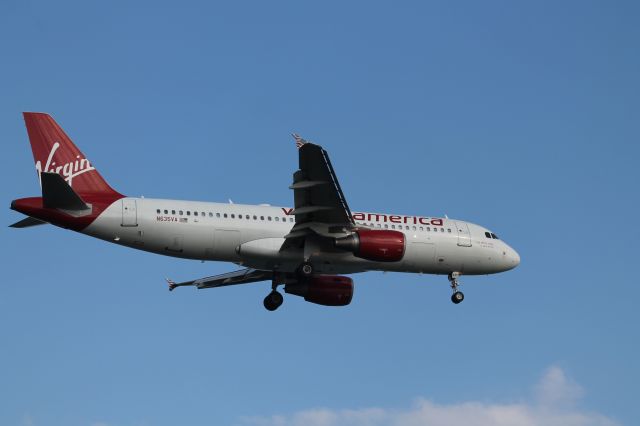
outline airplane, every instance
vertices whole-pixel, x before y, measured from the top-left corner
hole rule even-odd
[[[299,168],[293,174],[292,185],[294,208],[265,205],[252,205],[128,197],[113,189],[49,114],[25,111],[24,116],[42,196],[12,200],[10,208],[27,216],[10,227],[25,228],[47,223],[127,247],[178,258],[230,262],[240,265],[243,270],[181,282],[167,280],[170,290],[187,285],[202,289],[271,280],[271,291],[262,302],[267,310],[274,311],[283,304],[283,297],[277,288],[282,285],[285,293],[299,296],[312,303],[328,306],[344,306],[351,303],[354,290],[353,280],[345,275],[369,271],[387,271],[447,275],[452,292],[451,299],[456,305],[463,301],[465,295],[459,290],[461,276],[499,273],[515,268],[521,262],[518,253],[488,229],[470,222],[439,217],[359,212],[351,211],[326,150],[293,134],[299,155]]]

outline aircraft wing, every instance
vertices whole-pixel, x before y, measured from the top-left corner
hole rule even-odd
[[[234,285],[250,283],[268,280],[272,279],[273,273],[270,271],[265,271],[248,268],[240,270],[184,282],[178,283],[168,279],[169,289],[171,291],[180,286],[194,286],[200,289]]]
[[[299,169],[293,175],[293,183],[290,187],[294,192],[294,209],[292,213],[295,217],[295,224],[288,235],[286,235],[282,250],[292,247],[303,247],[306,239],[312,235],[329,238],[334,238],[356,227],[350,210],[331,163],[327,152],[320,146],[306,141],[294,134],[299,151]]]

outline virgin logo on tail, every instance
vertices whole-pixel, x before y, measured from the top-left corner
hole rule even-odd
[[[60,146],[60,142],[55,142],[52,147],[47,159],[44,169],[42,168],[42,164],[40,160],[36,162],[35,167],[38,173],[38,177],[41,185],[41,172],[50,172],[59,174],[63,176],[71,187],[73,178],[87,172],[95,170],[95,169],[86,158],[81,158],[81,155],[76,156],[76,160],[60,165],[56,165],[56,163],[52,161],[55,153]]]

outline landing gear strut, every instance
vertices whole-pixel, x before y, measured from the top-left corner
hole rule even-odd
[[[272,283],[272,290],[265,298],[263,302],[265,308],[270,311],[274,311],[280,307],[283,302],[283,298],[282,294],[277,291],[278,284],[275,279]]]
[[[448,275],[449,282],[453,293],[451,297],[451,301],[455,304],[458,304],[464,300],[464,294],[458,290],[459,283],[458,278],[460,274],[459,272],[453,272]]]

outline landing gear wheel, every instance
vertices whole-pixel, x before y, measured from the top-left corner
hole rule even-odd
[[[305,278],[311,277],[314,271],[313,265],[312,264],[308,262],[304,262],[299,268],[299,274],[303,277],[307,277]]]
[[[457,291],[453,293],[451,297],[451,301],[455,304],[458,304],[464,300],[464,295],[462,292],[458,291]]]
[[[265,308],[270,311],[274,311],[283,304],[283,298],[282,294],[274,290],[266,296],[263,303]]]
[[[450,286],[453,292],[452,297],[451,295],[451,300],[454,304],[458,304],[464,300],[464,294],[458,290],[460,284],[458,280],[460,273],[458,272],[452,272],[447,276],[450,282]]]

